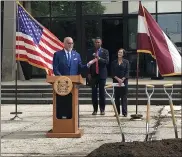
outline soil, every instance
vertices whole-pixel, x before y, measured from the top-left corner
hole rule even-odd
[[[182,140],[181,138],[179,139],[171,139],[159,140],[143,142],[137,142],[139,141],[131,142],[126,142],[108,143],[104,144],[99,147],[86,156],[87,157],[182,157]]]

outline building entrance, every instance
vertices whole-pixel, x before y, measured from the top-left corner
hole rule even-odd
[[[102,19],[102,33],[103,47],[107,49],[109,52],[110,61],[108,67],[108,71],[109,77],[111,74],[111,65],[112,61],[116,59],[117,55],[117,53],[118,49],[123,47],[123,40],[122,42],[123,36],[123,27],[122,18],[116,18],[110,17],[112,18],[106,18]]]

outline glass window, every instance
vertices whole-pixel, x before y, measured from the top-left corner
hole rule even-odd
[[[122,12],[122,1],[88,1],[86,2],[82,2],[82,10],[84,15],[91,15],[108,14],[121,14]]]
[[[86,51],[91,48],[93,48],[93,42],[95,37],[99,36],[99,22],[96,20],[92,20],[92,19],[90,20],[85,20],[84,29],[85,27],[85,39],[86,39],[85,41],[85,45]]]
[[[149,54],[141,53],[140,56],[140,72],[141,76],[145,77],[147,76],[152,77],[150,76],[155,76],[156,66],[156,62],[154,58]]]
[[[104,14],[104,12],[106,9],[106,7],[101,3],[103,2],[97,1],[86,1],[88,2],[84,1],[86,2],[82,2],[82,14],[85,15],[95,15]]]
[[[129,62],[130,66],[129,73],[130,77],[136,77],[136,72],[137,68],[136,70],[137,66],[137,52],[133,52],[131,53],[127,53],[127,58],[126,58]]]
[[[50,2],[46,1],[31,1],[31,13],[33,17],[49,17],[50,15]]]
[[[136,43],[137,45],[136,41],[137,35],[137,30],[138,18],[136,17],[137,18],[132,18],[128,20],[128,26],[129,40],[129,49],[136,49]]]
[[[53,17],[68,16],[75,16],[76,14],[76,1],[52,1],[51,4],[51,16]]]
[[[129,1],[128,4],[129,7],[128,10],[130,14],[138,14],[139,6],[139,2],[137,1]],[[151,1],[143,2],[142,0],[142,4],[148,11],[148,12],[152,13],[156,13],[156,2],[155,1]]]
[[[158,22],[159,24],[162,29],[174,44],[178,46],[177,47],[181,50],[182,46],[182,44],[180,44],[182,41],[182,23],[181,18],[182,14],[160,14],[162,15],[158,15]]]
[[[182,12],[182,10],[181,5],[182,1],[158,1],[158,13],[167,12]]]
[[[61,40],[59,41],[62,41],[63,43],[64,38],[68,36],[71,36],[73,38],[75,45],[76,43],[76,19],[68,20],[67,20],[60,18],[52,18],[51,25],[51,32]],[[76,45],[73,46],[76,47]]]
[[[119,48],[123,47],[123,39],[122,41],[123,35],[123,20],[120,16],[120,18],[112,18],[102,19],[102,31],[103,47],[107,49],[109,52],[109,56],[110,60],[108,66],[108,75],[111,75],[111,65],[112,61],[116,59],[117,57],[116,52],[117,52]]]
[[[39,23],[45,27],[50,30],[50,18],[45,18],[41,17],[43,18],[36,18],[36,19]]]
[[[123,1],[112,1],[108,2],[102,2],[102,5],[105,7],[104,14],[119,14],[123,13],[123,6],[122,8]]]
[[[152,57],[152,56],[148,54],[140,53],[139,58],[139,77],[148,77],[155,76],[155,61]],[[136,77],[137,67],[137,52],[135,51],[131,51],[127,53],[127,57],[125,58],[129,61],[130,67],[129,71],[130,73],[130,77]]]

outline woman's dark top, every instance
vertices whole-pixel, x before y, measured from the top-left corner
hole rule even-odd
[[[119,60],[114,60],[112,63],[111,67],[112,71],[111,70],[112,74],[113,82],[115,83],[119,82],[114,78],[116,76],[120,78],[121,80],[124,76],[125,77],[124,84],[127,85],[128,85],[129,69],[129,61],[125,59],[122,59],[122,62],[119,66],[118,61]]]

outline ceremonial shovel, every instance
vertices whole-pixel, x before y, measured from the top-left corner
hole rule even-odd
[[[177,127],[175,118],[173,104],[172,100],[173,88],[173,84],[165,84],[164,86],[164,90],[167,95],[169,99],[169,103],[171,111],[172,117],[173,127],[174,125],[175,138],[178,138]],[[171,87],[171,93],[169,94],[166,90],[166,88],[168,88]]]
[[[152,85],[146,85],[145,91],[148,99],[147,103],[147,107],[146,120],[146,135],[145,140],[146,142],[149,138],[149,128],[150,114],[150,108],[151,102],[150,104],[151,97],[153,94],[154,90],[154,86]],[[148,88],[152,88],[152,91],[149,95],[148,89]]]
[[[116,107],[114,99],[114,87],[118,87],[124,86],[123,82],[121,86],[118,85],[120,84],[116,83],[112,83],[112,84],[105,86],[105,90],[106,94],[110,97],[112,105],[113,105],[114,110],[116,117],[120,130],[121,135],[122,137],[122,141],[125,142],[125,137],[123,132],[122,131],[121,124],[118,113]],[[106,89],[109,88],[112,87],[113,89],[112,97],[109,93],[108,93]]]

